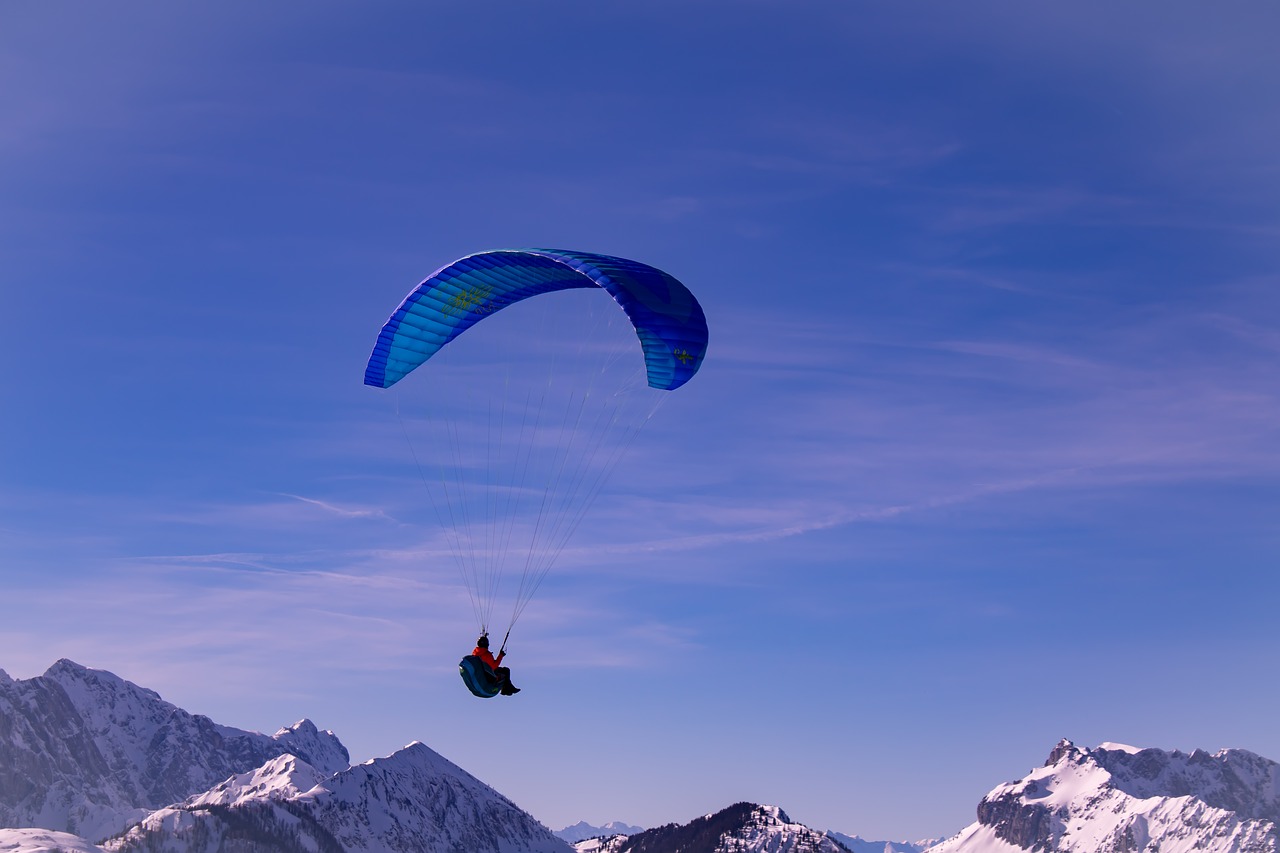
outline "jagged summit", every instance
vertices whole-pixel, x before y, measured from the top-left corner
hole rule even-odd
[[[1230,749],[1211,754],[1199,749],[1189,754],[1109,743],[1093,749],[1081,748],[1065,738],[1055,746],[1045,764],[1020,780],[996,787],[978,804],[978,822],[931,849],[930,853],[971,853],[1013,849],[1091,853],[1102,850],[1135,851],[1160,849],[1161,853],[1190,853],[1194,851],[1276,851],[1280,838],[1280,765],[1246,750]]]
[[[272,759],[260,767],[245,773],[235,775],[204,792],[187,799],[183,805],[190,807],[218,805],[231,806],[251,800],[286,800],[308,792],[330,777],[290,753]]]
[[[57,681],[65,686],[79,682],[122,693],[134,692],[144,694],[156,700],[162,701],[160,695],[154,691],[134,684],[108,671],[89,668],[67,658],[60,658],[44,672],[44,677]]]
[[[1043,766],[1049,766],[1057,763],[1065,757],[1071,755],[1080,754],[1084,751],[1078,749],[1071,740],[1062,737],[1051,751]]]
[[[281,727],[271,737],[278,739],[289,737],[314,738],[324,735],[333,736],[333,732],[328,730],[321,731],[311,720],[304,718],[289,726]]]
[[[290,726],[280,729],[271,738],[290,754],[296,755],[326,774],[332,774],[350,766],[350,757],[348,751],[331,730],[321,730],[308,719],[304,719]]]

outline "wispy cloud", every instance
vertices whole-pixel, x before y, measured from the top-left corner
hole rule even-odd
[[[1273,440],[1280,417],[1280,399],[1274,389],[1273,337],[1266,329],[1191,305],[1173,312],[1114,314],[1106,326],[1067,334],[1051,326],[1020,324],[1023,336],[943,340],[907,339],[880,350],[855,333],[841,341],[836,326],[824,331],[771,320],[770,348],[796,376],[832,376],[830,383],[817,380],[774,388],[770,398],[738,403],[748,411],[731,427],[702,412],[698,420],[723,443],[690,469],[700,476],[722,472],[721,487],[733,484],[731,501],[708,497],[700,507],[671,512],[711,526],[717,509],[726,528],[705,539],[674,537],[660,547],[726,539],[783,536],[844,523],[890,517],[1015,493],[1232,477],[1276,469],[1280,462]],[[754,355],[747,335],[720,354],[749,376]],[[1222,328],[1254,349],[1220,349],[1210,334]],[[788,521],[786,506],[803,495],[805,505]],[[751,459],[749,467],[735,468],[730,459]],[[769,484],[767,493],[756,491],[756,481]],[[753,506],[763,511],[753,524]]]
[[[281,495],[321,509],[334,515],[344,518],[381,518],[394,521],[384,510],[376,508],[358,508],[354,509],[341,507],[325,501],[286,493]]]

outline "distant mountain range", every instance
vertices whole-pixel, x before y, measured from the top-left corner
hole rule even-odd
[[[857,836],[849,836],[839,832],[828,830],[827,836],[839,842],[846,849],[852,853],[921,853],[942,839],[928,839],[916,842],[894,841],[870,841]]]
[[[992,790],[978,805],[976,822],[945,841],[877,842],[797,824],[776,806],[740,803],[693,821],[648,829],[615,823],[597,827],[581,823],[554,834],[497,792],[420,743],[354,767],[338,737],[304,720],[269,735],[226,727],[171,705],[157,694],[106,673],[61,659],[42,676],[16,682],[0,669],[0,828],[0,851],[7,853],[408,853],[904,853],[1017,853],[1022,850],[1073,853],[1279,853],[1280,765],[1245,750],[1183,753],[1108,744],[1089,750],[1061,740],[1041,769]]]
[[[631,835],[644,831],[644,827],[632,826],[618,821],[614,821],[602,826],[593,826],[584,821],[554,832],[556,836],[570,843],[597,837],[610,837],[618,835]]]

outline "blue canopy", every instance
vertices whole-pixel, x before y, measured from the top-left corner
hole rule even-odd
[[[643,350],[649,386],[665,391],[681,387],[697,372],[707,349],[708,331],[704,314],[694,295],[677,279],[654,267],[623,258],[583,252],[543,249],[485,251],[461,258],[433,273],[410,293],[383,326],[366,367],[365,385],[389,388],[478,321],[511,304],[539,294],[566,289],[598,287],[608,292],[631,320]]]

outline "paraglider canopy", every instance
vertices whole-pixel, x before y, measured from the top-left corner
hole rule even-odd
[[[546,249],[505,249],[470,254],[439,269],[412,290],[383,325],[366,366],[364,384],[391,389],[430,360],[436,360],[399,387],[412,386],[425,409],[405,419],[397,396],[396,407],[414,463],[428,493],[483,632],[487,629],[508,568],[519,568],[510,624],[514,624],[579,525],[624,451],[668,391],[685,385],[699,369],[707,349],[708,329],[700,303],[682,283],[662,270],[627,259],[593,253]],[[493,696],[492,685],[464,659],[459,671],[476,696]],[[526,301],[455,344],[461,334],[487,318]],[[597,341],[585,327],[584,318],[607,333]],[[544,313],[545,325],[524,322]]]
[[[643,349],[650,387],[670,391],[686,383],[698,371],[707,347],[708,331],[702,308],[687,288],[672,276],[653,267],[618,257],[562,250],[526,249],[488,251],[466,256],[438,270],[414,289],[385,323],[366,368],[365,385],[389,388],[475,323],[509,305],[538,294],[575,288],[599,287],[609,293],[630,318]]]

